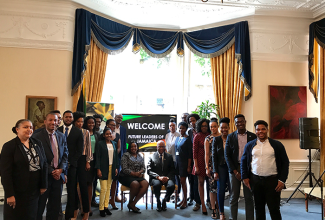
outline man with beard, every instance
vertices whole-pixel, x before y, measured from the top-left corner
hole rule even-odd
[[[68,110],[63,113],[63,123],[65,124],[57,129],[62,132],[65,136],[67,140],[67,145],[69,153],[68,159],[68,163],[67,180],[68,178],[67,185],[67,194],[68,192],[66,210],[65,215],[65,219],[67,220],[74,217],[74,211],[78,209],[77,198],[78,197],[77,190],[77,174],[76,176],[77,168],[77,162],[83,151],[84,144],[82,131],[76,127],[72,125],[73,120],[73,116],[72,111]]]

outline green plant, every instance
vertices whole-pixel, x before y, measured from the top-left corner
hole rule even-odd
[[[209,118],[214,117],[210,114],[214,114],[216,116],[213,116],[219,119],[220,118],[218,114],[219,106],[213,103],[209,103],[209,100],[205,100],[207,101],[203,102],[199,105],[197,107],[194,112],[193,110],[192,113],[197,114],[202,118],[211,119]]]

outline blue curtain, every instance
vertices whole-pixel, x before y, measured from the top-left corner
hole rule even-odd
[[[184,41],[191,51],[201,57],[208,58],[215,57],[220,55],[230,48],[233,43],[235,43],[235,51],[237,59],[240,65],[240,74],[245,86],[245,100],[248,100],[251,95],[251,72],[250,53],[248,25],[247,21],[241,22],[235,24],[192,32],[146,30],[127,26],[110,20],[91,13],[83,9],[77,9],[76,14],[75,33],[73,59],[72,78],[72,95],[81,83],[86,66],[85,60],[90,44],[91,36],[100,49],[109,54],[116,54],[122,52],[126,47],[133,36],[133,52],[137,52],[142,48],[152,57],[160,58],[168,55],[177,45],[177,54],[180,56],[184,55]]]

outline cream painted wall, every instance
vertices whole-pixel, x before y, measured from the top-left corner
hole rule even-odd
[[[298,86],[307,86],[307,117],[319,117],[320,115],[319,106],[314,99],[308,88],[308,73],[307,75],[308,66],[307,62],[302,63],[294,62],[282,62],[266,61],[252,60],[252,96],[250,100],[243,103],[242,113],[246,116],[248,130],[254,131],[254,127],[253,125],[256,120],[262,119],[269,122],[269,85]],[[307,160],[308,151],[299,149],[299,139],[291,140],[280,140],[286,148],[287,153],[290,160]]]
[[[72,98],[70,95],[71,89],[71,76],[72,52],[68,51],[34,49],[10,48],[0,47],[0,90],[1,88],[0,97],[1,103],[0,114],[2,117],[2,122],[0,140],[0,148],[6,142],[16,136],[11,132],[11,128],[15,125],[16,121],[25,117],[25,103],[26,95],[45,96],[57,96],[57,107],[61,112],[72,107]]]

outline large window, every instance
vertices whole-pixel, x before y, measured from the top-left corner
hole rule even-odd
[[[180,114],[184,112],[192,112],[203,100],[214,100],[213,96],[211,74],[211,68],[209,64],[210,59],[204,59],[198,57],[186,50],[187,56],[182,58],[178,57],[175,50],[170,53],[167,57],[161,58],[152,58],[143,50],[136,54],[132,54],[132,45],[131,44],[121,53],[117,55],[109,55],[107,61],[107,67],[102,99],[102,102],[115,104],[115,111],[122,113],[155,114]]]

